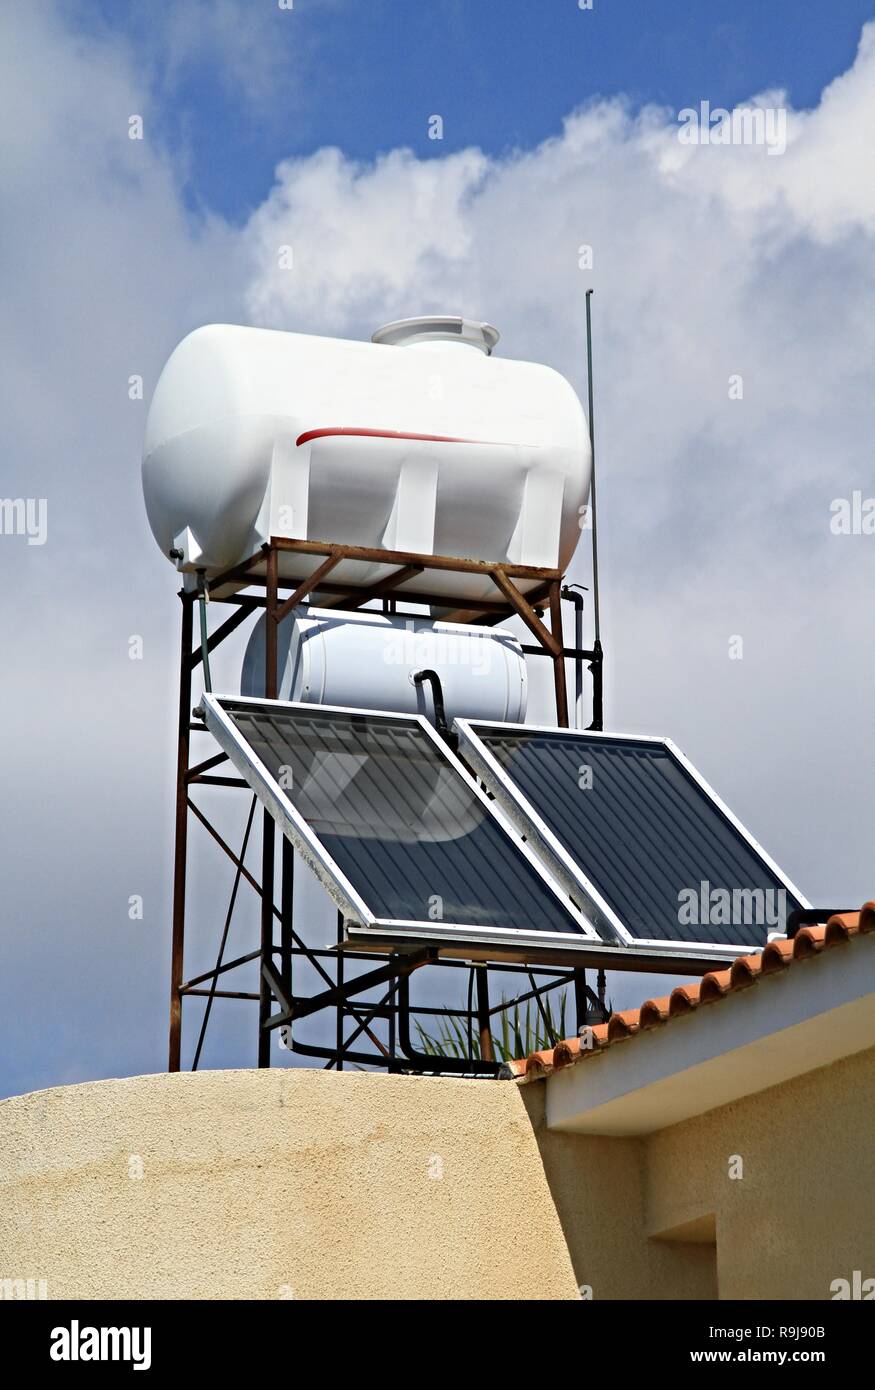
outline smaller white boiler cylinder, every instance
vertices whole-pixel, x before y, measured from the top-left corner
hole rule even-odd
[[[515,723],[524,722],[527,702],[527,678],[524,654],[516,637],[507,631],[372,612],[343,612],[300,605],[278,627],[278,699],[373,710],[434,715],[433,694],[429,683],[414,684],[413,675],[425,669],[435,670],[440,679],[448,723],[456,716]],[[265,690],[265,614],[255,626],[246,650],[241,677],[241,694],[261,698]]]

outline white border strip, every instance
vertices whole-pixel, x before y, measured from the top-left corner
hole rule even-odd
[[[563,954],[580,953],[585,957],[585,968],[626,969],[633,967],[641,973],[700,975],[719,965],[728,966],[734,957],[728,951],[725,956],[712,959],[703,953],[680,956],[672,942],[660,942],[656,950],[649,948],[640,950],[578,935],[523,931],[519,929],[475,926],[459,926],[460,935],[455,937],[456,924],[378,919],[372,927],[364,928],[349,925],[349,937],[353,941],[363,936],[411,947],[434,944],[441,950],[485,950],[501,947],[506,954],[543,951]]]

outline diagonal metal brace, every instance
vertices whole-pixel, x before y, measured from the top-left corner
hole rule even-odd
[[[275,1029],[308,1016],[325,1008],[346,1004],[354,995],[396,979],[407,977],[415,970],[438,959],[435,948],[425,948],[366,973],[340,986],[334,986],[310,998],[296,1000],[290,997],[278,972],[270,960],[262,960],[262,975],[281,1006],[281,1012],[270,1016],[263,1025],[265,1030]]]

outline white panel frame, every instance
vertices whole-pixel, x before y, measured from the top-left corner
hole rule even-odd
[[[496,721],[455,718],[453,728],[458,737],[460,753],[491,791],[518,833],[534,844],[554,875],[569,894],[584,894],[592,906],[600,923],[612,930],[623,947],[651,949],[671,946],[675,954],[720,959],[756,953],[763,948],[717,944],[710,942],[670,942],[663,938],[643,938],[632,935],[614,910],[588,878],[580,864],[541,818],[515,781],[510,777],[477,733],[479,729],[514,734],[547,734],[607,741],[621,739],[631,743],[658,745],[687,773],[788,892],[805,908],[812,905],[722,800],[672,740],[665,736],[609,731],[582,730],[530,724],[506,724]]]
[[[360,928],[350,923],[348,934],[353,946],[367,936],[393,949],[435,945],[443,956],[452,954],[479,961],[491,950],[501,950],[506,958],[533,961],[548,967],[552,964],[575,965],[566,952],[564,960],[560,958],[566,946],[581,956],[579,968],[623,969],[652,974],[674,975],[683,974],[700,976],[711,969],[730,965],[738,952],[734,947],[724,947],[722,955],[715,957],[704,952],[679,954],[673,941],[663,941],[641,950],[599,938],[593,939],[553,933],[529,932],[509,928],[459,927],[457,935],[455,925],[381,919],[373,928]]]

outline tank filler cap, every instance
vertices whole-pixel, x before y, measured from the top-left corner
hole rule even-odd
[[[500,337],[499,331],[489,324],[454,316],[423,316],[396,321],[383,326],[373,333],[371,342],[382,345],[409,346],[440,342],[451,342],[478,350],[487,355],[491,354]]]

